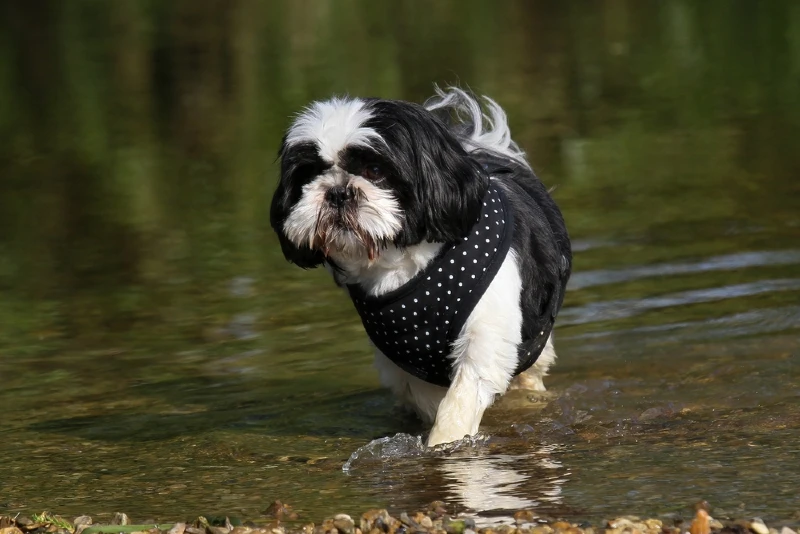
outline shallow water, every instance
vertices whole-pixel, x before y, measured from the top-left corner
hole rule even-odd
[[[253,519],[278,497],[309,519],[376,506],[399,511],[442,499],[481,518],[504,518],[520,507],[575,519],[597,519],[620,513],[682,515],[701,497],[717,506],[713,514],[789,519],[800,509],[800,184],[800,7],[788,0],[761,6],[746,2],[557,4],[452,2],[428,10],[414,3],[334,2],[211,3],[57,2],[43,10],[12,2],[0,20],[0,276],[0,511],[86,513],[101,519],[121,510],[140,521],[225,513]],[[267,222],[267,204],[277,176],[273,157],[289,115],[312,99],[343,92],[423,100],[434,83],[458,82],[493,96],[509,113],[513,131],[563,209],[575,246],[575,272],[555,334],[559,358],[544,396],[509,395],[486,415],[482,440],[443,451],[422,451],[395,434],[419,435],[425,430],[378,387],[367,343],[352,307],[321,271],[304,272],[285,264]],[[362,454],[346,474],[341,468],[356,449],[388,436],[387,460]]]

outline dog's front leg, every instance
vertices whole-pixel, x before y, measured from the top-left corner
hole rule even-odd
[[[480,377],[476,376],[470,366],[462,366],[456,373],[451,385],[439,406],[434,424],[429,435],[427,443],[429,447],[462,439],[464,436],[476,434],[484,412],[491,402],[481,401]]]
[[[506,258],[497,275],[469,317],[458,339],[453,344],[451,357],[455,370],[451,384],[438,408],[434,424],[428,439],[428,446],[460,440],[466,435],[476,434],[484,412],[494,401],[496,396],[506,391],[518,361],[517,348],[521,340],[522,313],[519,306],[509,306],[510,302],[519,301],[522,284],[516,265],[515,255],[511,252]]]

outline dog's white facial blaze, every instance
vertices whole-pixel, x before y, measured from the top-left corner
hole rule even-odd
[[[328,101],[316,102],[302,112],[290,127],[286,137],[286,146],[290,147],[301,143],[314,143],[322,159],[334,166],[304,186],[301,197],[284,222],[283,229],[288,239],[298,246],[319,247],[321,238],[324,242],[324,252],[344,259],[368,257],[372,260],[374,245],[391,241],[402,228],[402,212],[398,202],[392,193],[357,175],[350,174],[342,169],[340,158],[346,149],[351,147],[370,148],[377,143],[383,144],[384,140],[376,130],[363,125],[373,116],[362,100],[334,98]],[[348,206],[348,217],[337,216],[336,209],[330,205],[325,196],[332,187],[346,187],[354,192],[356,206]]]
[[[311,182],[303,186],[301,198],[291,210],[283,225],[284,232],[289,240],[299,247],[306,246],[312,248],[320,210],[324,208],[326,204],[325,196],[328,190],[337,185],[337,181],[332,174],[327,173],[318,177]]]
[[[286,142],[288,147],[303,142],[315,143],[318,147],[320,156],[328,162],[335,162],[339,153],[348,146],[370,147],[375,143],[384,143],[383,139],[375,129],[363,126],[372,116],[362,100],[333,98],[327,101],[313,103],[298,116],[287,133]]]
[[[326,245],[330,253],[345,258],[361,258],[368,252],[356,231],[364,232],[376,243],[391,241],[402,228],[402,218],[400,206],[390,191],[378,187],[362,177],[348,174],[340,170],[331,170],[305,185],[300,199],[292,209],[283,226],[284,232],[288,239],[298,246],[307,246],[313,249],[320,230],[327,235]],[[320,221],[331,220],[327,215],[334,216],[337,211],[326,201],[326,194],[333,187],[347,186],[358,192],[355,216],[356,227],[337,226],[332,228],[318,228]]]

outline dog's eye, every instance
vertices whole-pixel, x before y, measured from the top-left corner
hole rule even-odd
[[[313,163],[307,163],[301,165],[297,167],[294,173],[297,178],[301,180],[307,180],[312,178],[321,173],[323,169],[320,165]]]
[[[365,178],[371,181],[375,181],[379,180],[384,177],[383,169],[378,165],[367,165],[362,171],[361,175]]]

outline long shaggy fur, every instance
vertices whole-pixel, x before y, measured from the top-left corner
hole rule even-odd
[[[452,87],[445,91],[435,86],[436,96],[428,100],[424,105],[427,110],[440,114],[449,125],[450,129],[468,152],[485,151],[506,157],[530,169],[524,153],[512,139],[505,112],[494,100],[486,96],[482,97],[485,104],[485,109],[475,97],[458,88]]]
[[[444,245],[462,239],[478,216],[490,179],[501,185],[516,216],[511,249],[499,271],[468,318],[448,357],[453,361],[452,383],[448,389],[428,384],[400,369],[378,351],[375,356],[381,382],[433,424],[428,440],[430,446],[476,433],[483,413],[497,395],[506,391],[513,376],[525,372],[524,384],[544,390],[542,379],[555,359],[551,335],[552,324],[562,304],[571,268],[570,240],[558,208],[512,138],[503,109],[487,96],[482,102],[460,88],[436,89],[436,95],[423,106],[407,102],[376,99],[336,99],[312,104],[295,119],[281,145],[281,179],[272,201],[271,220],[287,259],[305,268],[326,264],[338,284],[357,284],[370,295],[381,295],[404,285],[437,256]],[[331,202],[329,190],[347,191],[347,203]],[[526,365],[538,355],[539,359],[529,370]]]

